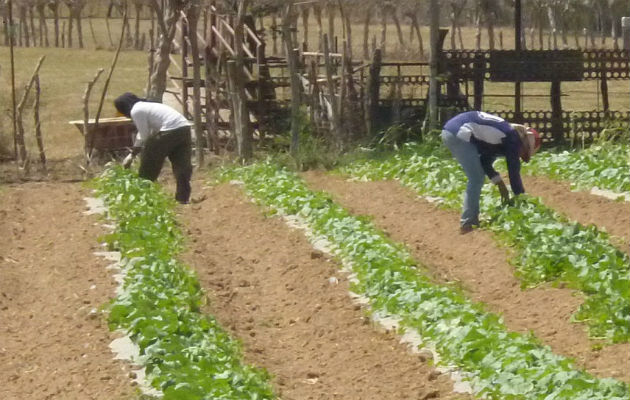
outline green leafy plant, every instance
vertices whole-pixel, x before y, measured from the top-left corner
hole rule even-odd
[[[369,298],[372,308],[400,317],[405,327],[417,330],[424,339],[434,344],[443,359],[470,373],[473,386],[479,394],[489,399],[568,400],[626,400],[630,394],[626,384],[612,379],[598,379],[574,368],[570,360],[556,355],[532,336],[507,331],[499,316],[485,311],[482,305],[473,303],[453,288],[434,284],[423,274],[423,270],[403,246],[390,240],[364,219],[352,216],[323,193],[310,191],[299,177],[269,160],[246,167],[235,168],[223,171],[222,179],[243,181],[248,194],[258,202],[283,214],[300,216],[317,236],[325,238],[335,246],[337,255],[350,265],[358,280],[352,289]]]
[[[627,342],[630,338],[630,258],[611,244],[607,234],[592,226],[586,227],[570,221],[543,205],[541,201],[525,195],[518,196],[513,207],[502,207],[498,195],[486,184],[483,195],[482,210],[486,217],[485,226],[496,233],[497,239],[518,250],[514,262],[518,276],[525,286],[533,286],[543,282],[564,282],[586,294],[586,300],[575,315],[575,320],[588,324],[592,338],[606,339],[616,342]],[[427,142],[420,144],[407,144],[398,152],[383,160],[368,160],[345,167],[340,170],[356,178],[366,180],[395,179],[422,195],[439,199],[444,207],[455,209],[461,208],[461,196],[466,186],[466,178],[456,161],[434,142]]]
[[[623,192],[630,193],[630,148],[627,144],[604,142],[593,145],[583,150],[568,150],[557,152],[548,151],[537,154],[528,164],[524,165],[523,172],[534,175],[544,175],[559,180],[570,181],[577,189],[589,189],[596,187],[619,193]]]
[[[267,372],[243,364],[240,344],[229,337],[213,317],[200,313],[202,294],[196,275],[175,259],[182,248],[182,236],[172,210],[173,202],[162,193],[157,185],[139,178],[121,167],[110,167],[96,182],[97,192],[105,199],[109,215],[118,223],[115,232],[105,238],[110,248],[119,250],[122,255],[126,274],[122,293],[110,303],[109,322],[112,329],[124,329],[140,349],[141,356],[154,387],[163,391],[165,400],[238,399],[274,399]]]

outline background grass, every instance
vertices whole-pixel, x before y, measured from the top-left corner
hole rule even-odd
[[[82,154],[82,137],[76,128],[68,124],[69,120],[82,119],[82,97],[88,81],[92,79],[98,68],[109,68],[114,54],[114,46],[118,41],[122,22],[120,18],[111,18],[109,33],[104,18],[92,18],[93,35],[87,17],[83,23],[85,49],[78,49],[78,39],[74,39],[74,48],[16,48],[16,82],[18,89],[18,99],[40,55],[48,56],[40,72],[42,88],[42,102],[41,113],[43,134],[48,157],[53,160],[74,157]],[[114,116],[112,100],[123,91],[132,91],[143,94],[147,78],[147,51],[126,50],[122,52],[103,108],[102,117]],[[0,47],[0,158],[13,151],[12,127],[10,116],[10,95],[9,50],[5,47]],[[601,100],[598,96],[598,81],[563,83],[563,107],[567,110],[591,110],[601,107]],[[386,60],[420,60],[416,41],[409,43],[409,24],[403,24],[403,35],[409,49],[400,48],[394,24],[387,24]],[[609,81],[610,101],[612,110],[629,110],[630,89],[628,81]],[[352,23],[354,59],[363,59],[363,25],[360,21],[361,15],[357,14],[356,22]],[[513,99],[502,97],[485,97],[484,110],[505,110],[513,107]],[[523,108],[527,110],[550,110],[549,97],[526,97],[523,101]],[[513,83],[486,83],[486,95],[513,93]],[[523,94],[549,95],[549,83],[527,83],[523,85]],[[91,116],[95,113],[105,77],[105,73],[94,88],[90,101]],[[309,48],[313,49],[318,46],[318,29],[315,19],[311,16],[309,27]],[[29,149],[35,151],[32,126],[32,116],[30,111],[24,116]],[[463,27],[464,44],[468,48],[474,48],[476,27]],[[502,30],[505,49],[512,48],[514,38],[512,29],[508,27],[497,27],[497,33]],[[270,32],[271,18],[262,20],[267,28],[267,55],[273,54],[273,43]],[[375,36],[380,42],[382,25],[376,21],[370,26],[370,37]],[[429,27],[422,27],[425,49],[428,55]],[[150,26],[150,20],[142,19],[140,29],[146,35]],[[304,42],[301,19],[298,25],[298,41]],[[487,47],[487,33],[482,31],[482,48]],[[338,17],[336,23],[336,34],[341,35],[342,26]],[[52,43],[52,20],[48,20],[49,39]],[[423,96],[425,88],[416,87],[416,96]],[[323,30],[327,33],[327,19],[323,16]],[[446,37],[445,48],[450,49],[450,38]],[[135,20],[131,19],[129,24],[133,34]],[[384,87],[381,95],[386,98],[388,89]],[[283,43],[278,39],[278,51]],[[607,40],[607,47],[611,46],[613,41]]]
[[[106,76],[115,52],[89,49],[29,48],[15,48],[16,89],[18,103],[38,60],[43,55],[47,56],[40,70],[41,92],[41,111],[42,131],[47,155],[51,160],[76,156],[83,151],[83,138],[78,129],[67,123],[72,120],[83,119],[83,96],[88,82],[91,81],[99,68],[106,69],[91,93],[90,112],[92,118],[96,113]],[[115,116],[113,101],[121,92],[130,91],[142,94],[146,85],[147,75],[146,54],[138,51],[126,51],[121,53],[108,90],[101,114],[102,118]],[[0,143],[12,153],[13,147],[11,113],[11,100],[9,54],[9,48],[0,47],[0,56],[2,72],[0,76]],[[27,145],[30,150],[35,152],[31,100],[25,109],[24,117]]]

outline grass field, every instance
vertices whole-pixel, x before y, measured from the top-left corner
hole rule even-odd
[[[89,49],[15,48],[15,62],[17,101],[19,102],[25,86],[30,78],[37,60],[44,55],[46,59],[41,67],[40,76],[42,90],[41,99],[41,112],[42,130],[47,154],[50,159],[71,157],[82,153],[83,140],[79,130],[68,124],[69,121],[83,118],[83,96],[88,82],[91,81],[99,68],[104,68],[105,71],[92,91],[90,104],[91,116],[95,115],[106,77],[115,52]],[[145,52],[126,51],[121,53],[117,66],[114,72],[102,110],[101,117],[111,117],[116,114],[112,104],[114,97],[127,90],[142,94],[146,86],[147,72]],[[0,136],[2,147],[12,149],[11,97],[10,82],[9,49],[3,46],[0,50],[0,56],[2,72],[0,76],[0,106],[3,112],[0,118]],[[31,102],[25,109],[24,119],[28,148],[35,151],[32,123]]]

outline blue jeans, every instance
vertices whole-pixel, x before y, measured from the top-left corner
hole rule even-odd
[[[473,144],[457,138],[453,133],[443,130],[441,135],[442,141],[462,167],[468,179],[466,190],[464,196],[463,209],[460,222],[462,226],[467,225],[479,225],[479,207],[481,191],[485,178],[485,174],[481,164],[479,152]]]

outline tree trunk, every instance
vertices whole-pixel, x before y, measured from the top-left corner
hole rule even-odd
[[[179,14],[181,10],[179,1],[175,0],[169,0],[167,10],[162,11],[156,0],[152,0],[152,5],[157,14],[160,32],[158,48],[155,59],[155,65],[153,74],[151,78],[151,91],[147,97],[151,100],[161,102],[166,86],[167,73],[170,62],[169,56],[171,51],[173,39],[176,33],[176,25],[179,18]]]
[[[41,43],[41,35],[38,39],[36,32],[34,17],[33,6],[29,4],[28,11],[29,21],[30,25],[30,29],[33,46],[33,47],[37,47],[37,40],[39,39],[40,40],[39,47],[43,47]]]
[[[369,33],[371,18],[372,16],[373,6],[369,5],[366,10],[365,20],[364,24],[363,43],[363,56],[366,61],[370,58],[369,49]]]
[[[494,51],[495,47],[495,41],[494,26],[495,18],[493,14],[490,14],[486,15],[487,23],[488,39],[489,49]]]
[[[423,59],[425,58],[425,52],[424,48],[423,39],[420,28],[418,20],[417,15],[414,14],[412,17],[412,30],[415,30],[418,42],[420,56],[422,60]],[[453,32],[453,37],[454,35],[454,30]]]
[[[77,5],[77,7],[74,11],[74,16],[76,20],[76,27],[79,44],[79,48],[84,48],[83,34],[82,25],[82,15],[83,5]]]
[[[335,5],[332,3],[328,3],[327,7],[328,25],[328,41],[329,49],[334,49],[331,51],[335,51],[335,14]]]
[[[481,39],[482,29],[481,16],[477,15],[476,19],[477,31],[476,29],[475,40],[475,49],[480,51],[481,47]]]
[[[20,24],[21,30],[20,28],[21,34],[19,40],[19,45],[21,46],[30,47],[30,37],[28,24],[27,17],[27,8],[21,4],[19,7],[19,16]]]
[[[382,8],[381,11],[381,39],[379,47],[381,48],[382,56],[385,56],[386,51],[385,50],[387,46],[386,47],[387,31],[387,14]]]
[[[310,8],[307,6],[303,6],[301,14],[303,27],[303,44],[304,48],[308,49],[309,47],[309,24]]]
[[[397,30],[397,32],[399,43],[401,47],[401,50],[404,50],[405,46],[404,38],[399,18],[398,17],[397,9],[393,7],[390,10],[391,14]]]
[[[70,11],[70,14],[68,20],[67,40],[68,48],[72,48],[73,46],[72,34],[73,28],[73,18],[72,11]]]
[[[46,47],[50,46],[48,34],[48,29],[45,16],[45,4],[38,4],[37,8],[39,19],[40,44],[41,45],[43,38],[43,43]]]
[[[59,47],[60,46],[60,42],[59,11],[59,5],[58,1],[55,1],[48,4],[48,7],[52,10],[53,14],[54,25],[55,37],[55,47]]]
[[[135,21],[133,45],[136,50],[140,50],[140,20],[142,8],[142,3],[141,3],[137,1],[134,3],[135,11]]]
[[[322,9],[320,5],[318,4],[314,4],[313,9],[316,20],[318,27],[318,51],[323,51],[323,32],[322,13]]]

